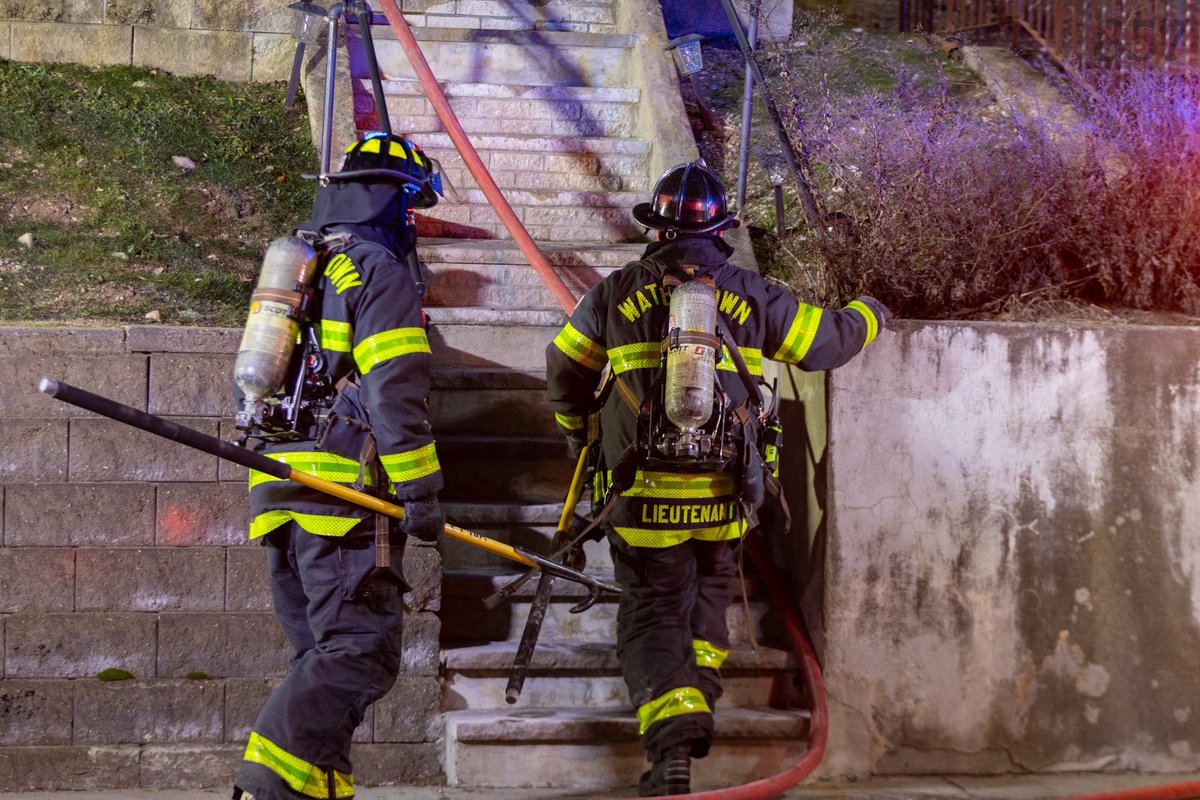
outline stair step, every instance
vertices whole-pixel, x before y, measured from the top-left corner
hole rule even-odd
[[[639,774],[646,768],[638,737],[637,722],[631,711],[554,708],[513,709],[507,711],[469,710],[446,713],[447,767],[448,784],[496,787],[562,787],[604,789],[636,786]],[[805,749],[809,725],[808,711],[764,708],[718,708],[714,716],[715,740],[709,757],[692,761],[692,790],[743,783],[766,777],[791,765]]]
[[[532,437],[484,436],[457,434],[439,434],[437,438],[438,453],[447,485],[441,495],[446,500],[481,502],[516,498],[535,503],[561,502],[571,478],[573,465],[568,458],[565,442],[558,436]]]
[[[558,298],[545,284],[531,267],[516,265],[478,265],[466,266],[458,264],[432,263],[426,265],[426,293],[424,304],[430,308],[449,306],[471,306],[499,309],[528,309],[555,310],[561,308]],[[585,267],[558,267],[555,272],[574,296],[580,296],[616,268]]]
[[[462,128],[472,136],[483,134],[514,134],[580,137],[634,137],[637,130],[639,90],[635,88],[603,88],[580,86],[525,86],[490,83],[446,83],[443,90]],[[446,130],[416,80],[381,80],[392,129],[420,138],[420,134]],[[359,81],[354,98],[354,112],[358,128],[378,128],[374,97],[368,82]],[[495,176],[501,187],[505,185],[500,176]]]
[[[443,307],[430,310],[432,323],[428,336],[435,363],[444,368],[458,369],[469,368],[508,369],[524,373],[545,370],[545,349],[562,328],[567,316],[560,310],[505,310],[453,307]]]
[[[559,452],[564,447],[552,413],[544,400],[545,388],[454,389],[435,385],[429,399],[429,420],[439,440],[451,435],[467,435],[483,429],[494,435],[534,435],[554,438],[559,444]]]
[[[515,643],[506,642],[444,650],[445,677],[443,684],[442,709],[450,710],[496,708],[549,707],[627,708],[630,703],[613,642],[568,642],[541,640],[534,652],[520,698],[511,706],[505,701],[505,691],[516,650]],[[797,672],[785,651],[760,646],[757,653],[747,648],[734,648],[722,668],[723,705],[731,707],[758,706],[782,707],[797,702]]]
[[[409,11],[403,14],[411,26],[419,27],[430,26],[492,30],[518,29],[523,30],[552,30],[603,33],[615,30],[616,15],[612,2],[599,2],[582,0],[462,0],[421,4],[419,12]]]
[[[623,85],[629,72],[631,53],[637,37],[626,34],[544,30],[474,30],[458,27],[418,27],[412,31],[434,75],[442,82],[476,83],[485,71],[491,82],[520,85],[557,85],[599,87]],[[415,73],[389,25],[375,24],[371,30],[381,76],[388,80],[415,79]],[[366,79],[368,74],[357,25],[347,25],[351,78]]]
[[[483,598],[492,592],[482,587],[473,595],[462,594],[460,589],[451,590],[446,576],[443,585],[443,599],[442,640],[445,646],[473,646],[520,639],[531,606],[530,597],[519,597],[490,611],[483,606]],[[556,580],[554,597],[547,608],[541,635],[546,641],[616,641],[617,597],[603,594],[596,604],[582,613],[572,613],[568,610],[581,599],[582,591],[569,581]],[[775,627],[776,615],[767,603],[755,600],[748,602],[746,608],[736,602],[727,609],[726,618],[732,642],[740,644],[752,641],[766,642],[764,631]],[[611,580],[598,563],[589,565],[587,572],[595,577]],[[537,582],[529,581],[530,589]]]
[[[429,308],[463,306],[553,311],[561,308],[558,300],[547,287],[544,280],[512,240],[467,240],[422,239],[418,248],[418,255],[425,269],[427,288],[424,304]],[[555,274],[575,297],[581,296],[611,272],[640,257],[645,243],[594,247],[589,243],[570,242],[566,243],[541,242],[538,248],[554,268]]]
[[[530,269],[526,281],[537,277],[525,255],[513,241],[491,241],[430,238],[419,239],[418,252],[422,263],[435,264],[498,265],[522,266]],[[645,244],[618,244],[562,242],[537,242],[538,247],[552,266],[574,269],[588,267],[595,268],[618,268],[639,257],[645,248]]]

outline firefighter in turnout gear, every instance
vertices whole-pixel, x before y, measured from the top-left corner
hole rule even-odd
[[[547,399],[574,453],[586,445],[587,418],[607,364],[616,378],[616,391],[609,391],[599,414],[601,464],[597,472],[597,498],[612,487],[605,525],[622,594],[618,614],[617,650],[650,766],[639,783],[641,796],[686,794],[690,786],[690,759],[708,754],[713,733],[712,709],[722,691],[718,672],[731,647],[724,615],[731,601],[736,570],[732,549],[753,518],[744,511],[748,485],[754,478],[740,457],[725,458],[716,435],[731,409],[744,408],[752,392],[728,346],[735,346],[749,374],[761,376],[764,357],[814,371],[838,368],[871,342],[885,325],[890,312],[877,300],[865,296],[836,311],[798,302],[790,292],[728,262],[733,251],[720,234],[739,223],[728,211],[721,181],[701,161],[672,167],[657,183],[650,202],[637,205],[632,212],[637,222],[660,233],[640,259],[609,275],[584,296],[547,350]],[[692,281],[708,287],[690,294],[715,296],[717,326],[725,339],[690,334],[697,351],[710,342],[716,369],[712,396],[721,404],[707,424],[712,436],[699,429],[691,433],[712,444],[707,457],[695,458],[695,450],[665,454],[657,443],[679,441],[647,429],[648,413],[667,391],[661,374],[678,342],[675,315],[682,313],[671,298]],[[742,435],[752,434],[753,419]]]
[[[284,384],[308,387],[293,431],[255,429],[250,438],[268,456],[332,481],[360,487],[404,505],[406,516],[400,523],[301,485],[253,471],[250,476],[251,538],[265,542],[275,611],[294,650],[289,674],[267,701],[254,724],[236,780],[235,799],[352,798],[351,739],[367,708],[391,688],[401,667],[402,595],[408,589],[401,567],[406,537],[435,541],[445,523],[436,495],[444,484],[426,413],[432,362],[419,294],[404,258],[417,242],[409,210],[437,202],[423,181],[429,164],[417,146],[398,137],[375,133],[350,146],[340,172],[318,188],[308,237],[319,259],[300,338],[313,344],[292,359],[293,369],[308,372]]]

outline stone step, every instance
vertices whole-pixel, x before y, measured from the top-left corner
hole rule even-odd
[[[567,318],[561,310],[526,310],[443,307],[429,310],[431,325],[428,336],[435,363],[446,369],[475,369],[510,370],[521,373],[545,370],[545,349],[563,327]]]
[[[413,33],[433,74],[443,83],[478,83],[485,74],[489,83],[518,85],[603,87],[624,86],[630,73],[631,52],[637,37],[626,34],[544,30],[483,30],[460,27],[430,27],[413,28]],[[415,73],[389,25],[374,24],[371,31],[381,78],[385,80],[415,79]],[[351,77],[366,81],[369,75],[357,25],[347,25]]]
[[[545,284],[532,267],[517,265],[465,265],[432,262],[426,264],[426,293],[423,304],[428,308],[451,306],[470,306],[495,309],[520,309],[553,310],[561,308],[558,298]],[[586,292],[585,284],[596,283],[617,268],[609,267],[560,267],[555,271],[574,296],[580,296]]]
[[[443,598],[442,641],[444,646],[474,646],[497,642],[516,641],[521,637],[529,611],[536,581],[530,580],[515,598],[490,610],[484,607],[483,599],[508,578],[491,583],[486,577],[470,577],[447,571],[443,578]],[[546,641],[615,641],[616,629],[617,597],[606,593],[590,608],[578,614],[569,610],[584,597],[584,589],[571,581],[555,580],[555,591],[546,613],[540,637]],[[731,604],[726,615],[731,641],[735,643],[770,642],[769,633],[778,630],[778,616],[768,604],[752,596],[744,604],[740,599]],[[611,571],[591,562],[589,549],[588,574],[612,582]]]
[[[435,369],[432,377],[429,404],[429,419],[436,436],[485,432],[492,435],[527,435],[556,437],[560,435],[552,413],[544,399],[546,385],[544,373],[486,369]]]
[[[444,650],[443,710],[522,708],[536,707],[595,708],[628,708],[629,699],[613,642],[565,642],[548,640],[539,642],[527,671],[526,680],[517,703],[510,706],[505,699],[505,691],[516,650],[515,642],[508,642]],[[721,670],[723,691],[721,705],[728,707],[768,706],[785,707],[798,701],[799,674],[786,651],[764,647],[755,651],[742,647],[732,649]]]
[[[608,0],[434,0],[416,3],[414,9],[404,9],[404,16],[411,26],[497,30],[534,30],[603,33],[613,32],[616,27],[616,14],[613,1]],[[405,6],[414,6],[408,1]]]
[[[531,237],[537,240],[597,242],[646,242],[646,230],[635,222],[631,214],[634,205],[645,200],[641,193],[623,192],[531,191],[521,189],[503,191],[506,200]],[[510,239],[507,230],[481,190],[467,189],[459,192],[460,203],[443,202],[415,214],[419,235],[469,239]],[[533,153],[534,160],[542,157]]]
[[[540,86],[487,83],[446,83],[442,89],[462,128],[471,136],[516,134],[567,137],[636,137],[640,90],[634,88],[603,88],[579,86]],[[382,80],[391,129],[404,132],[423,144],[425,134],[446,130],[418,82],[414,80]],[[365,75],[355,86],[354,107],[356,125],[361,129],[377,129],[378,125],[374,97]],[[621,189],[619,185],[566,187]],[[506,186],[503,174],[497,173],[494,177],[499,185]]]
[[[561,502],[572,476],[573,464],[568,458],[565,442],[558,436],[500,436],[473,434],[438,434],[437,450],[446,483],[440,497],[447,501],[489,502],[518,499],[523,502],[540,503]]]
[[[449,785],[492,787],[571,787],[575,789],[610,789],[636,787],[639,775],[646,767],[638,738],[637,721],[631,711],[554,708],[510,709],[506,711],[470,710],[447,712],[445,767]],[[715,715],[715,741],[709,757],[692,761],[692,790],[740,784],[770,776],[792,765],[805,749],[809,718],[808,711],[770,708],[717,708]]]
[[[479,240],[421,239],[417,249],[426,274],[426,290],[425,305],[430,308],[446,306],[523,309],[553,311],[560,308],[557,298],[550,292],[541,276],[511,240]],[[640,257],[645,243],[608,245],[573,242],[538,242],[539,249],[554,268],[555,273],[573,296],[580,297],[609,273]]]

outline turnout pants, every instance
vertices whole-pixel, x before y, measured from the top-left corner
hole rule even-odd
[[[731,543],[691,540],[665,548],[632,547],[611,530],[609,536],[617,580],[623,588],[618,611],[617,654],[638,717],[642,745],[650,762],[659,760],[667,749],[690,742],[694,758],[708,754],[713,732],[712,710],[721,693],[719,669],[730,647],[725,613],[731,601],[736,570]]]
[[[393,684],[401,664],[402,594],[407,589],[401,570],[404,537],[397,532],[392,538],[391,568],[376,569],[372,520],[367,521],[343,537],[324,537],[308,533],[292,522],[267,534],[268,562],[275,612],[294,650],[287,677],[268,699],[254,724],[235,784],[260,800],[294,800],[298,798],[346,798],[354,795],[350,754],[352,736],[368,706],[386,693]]]

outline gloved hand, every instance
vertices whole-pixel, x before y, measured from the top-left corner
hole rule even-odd
[[[429,496],[404,501],[405,516],[402,522],[402,530],[407,534],[426,542],[434,542],[443,531],[445,523],[445,518],[436,495]]]
[[[576,433],[572,432],[566,435],[569,456],[573,460],[577,460],[587,445],[587,435],[583,432]]]
[[[887,306],[877,299],[872,296],[859,296],[858,300],[866,304],[875,314],[879,325],[879,329],[882,330],[887,326],[892,316],[890,310]]]

